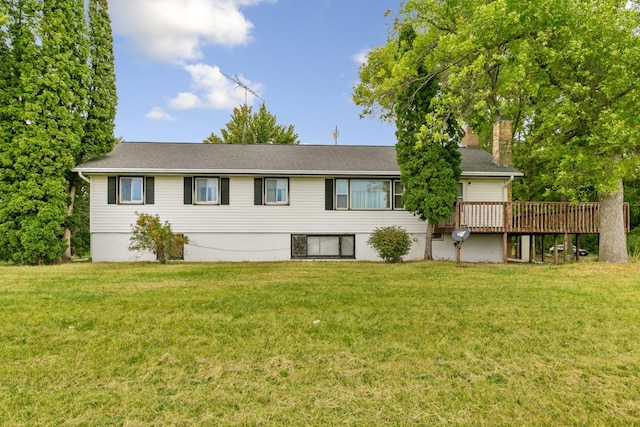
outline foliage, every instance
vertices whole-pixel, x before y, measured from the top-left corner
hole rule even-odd
[[[234,108],[230,121],[226,125],[226,129],[220,129],[221,137],[213,133],[203,141],[204,143],[249,144],[299,144],[298,136],[294,131],[294,126],[290,125],[287,127],[276,124],[276,117],[268,112],[264,103],[262,103],[258,112],[252,114],[252,107],[245,105]]]
[[[388,262],[394,263],[401,261],[403,256],[409,253],[412,243],[411,239],[405,229],[399,226],[391,226],[387,227],[379,227],[374,230],[367,241],[368,245],[377,251],[379,257]]]
[[[466,265],[462,270],[453,263],[280,262],[276,263],[180,263],[161,268],[151,263],[76,263],[44,268],[0,267],[0,360],[4,361],[0,374],[0,419],[8,426],[81,425],[267,425],[289,426],[360,425],[499,425],[637,425],[640,396],[638,345],[640,341],[640,297],[637,264],[613,266],[587,262],[561,265]]]
[[[640,229],[636,229],[632,231],[627,235],[627,245],[629,253],[631,259],[636,262],[640,261]]]
[[[90,231],[90,215],[89,184],[83,181],[76,182],[76,192],[74,204],[73,214],[67,219],[66,223],[70,230],[72,230],[71,245],[72,253],[78,257],[90,257],[90,242],[91,238]]]
[[[105,39],[89,39],[83,0],[55,0],[44,2],[34,0],[16,1],[2,1],[2,7],[6,9],[7,21],[0,29],[0,82],[3,89],[0,94],[0,201],[0,242],[2,259],[31,264],[47,264],[59,261],[68,248],[70,234],[68,230],[75,191],[72,168],[88,156],[106,152],[111,148],[103,146],[101,138],[85,137],[85,125],[89,116],[93,90],[103,84],[90,73],[90,63],[97,63],[104,58],[90,58],[90,43],[104,43]],[[101,117],[101,121],[108,123],[109,117]]]
[[[132,235],[130,238],[130,243],[129,250],[136,251],[150,251],[156,254],[158,260],[164,264],[166,264],[177,254],[177,250],[189,242],[188,237],[181,234],[174,234],[168,221],[161,223],[159,216],[136,212],[137,218],[136,222],[132,227]]]
[[[396,146],[398,163],[400,168],[403,187],[403,201],[405,209],[419,216],[421,220],[428,221],[427,240],[425,248],[425,259],[432,259],[432,235],[433,225],[449,217],[457,197],[457,185],[461,172],[456,129],[449,115],[444,116],[431,107],[432,100],[438,96],[438,79],[425,79],[428,73],[416,58],[413,44],[417,35],[411,26],[404,26],[401,31],[396,61],[414,65],[416,72],[415,78],[396,90],[394,104],[397,142]]]
[[[113,40],[107,0],[89,0],[89,20],[90,80],[87,115],[84,125],[84,136],[80,161],[84,161],[97,156],[111,151],[117,141],[114,135],[114,123],[116,112],[117,98],[115,76],[115,67],[113,49]]]
[[[516,165],[530,174],[522,194],[534,194],[551,187],[570,200],[586,200],[597,194],[603,210],[603,222],[614,224],[602,233],[600,257],[612,261],[624,261],[624,224],[614,216],[621,211],[620,182],[635,175],[638,169],[640,141],[635,137],[640,129],[640,117],[635,113],[640,107],[640,89],[637,85],[639,74],[640,40],[637,36],[640,9],[635,1],[566,2],[562,0],[541,0],[525,2],[497,0],[455,0],[444,2],[437,0],[407,1],[398,15],[387,45],[378,48],[369,55],[370,64],[365,65],[366,78],[355,89],[354,98],[364,109],[364,113],[387,119],[394,115],[394,90],[410,83],[438,79],[440,93],[431,106],[437,111],[452,111],[459,123],[468,124],[486,134],[490,124],[502,115],[510,116],[514,125]],[[402,28],[408,24],[414,27],[417,35],[413,44],[416,56],[429,75],[418,75],[410,62],[395,59],[393,53]]]
[[[424,54],[416,43],[417,35],[411,24],[402,23],[397,38],[391,38],[386,45],[373,50],[369,55],[368,60],[360,69],[360,84],[355,88],[354,101],[365,109],[365,113],[375,113],[373,107],[377,104],[381,107],[378,113],[383,119],[395,119],[397,140],[396,149],[404,192],[403,201],[405,209],[417,215],[427,223],[427,241],[425,247],[425,259],[432,259],[431,240],[433,225],[449,217],[457,197],[457,184],[461,173],[457,126],[449,110],[436,108],[438,99],[441,95],[439,79],[430,75],[430,70],[424,65]],[[394,73],[408,73],[402,80],[395,80]]]

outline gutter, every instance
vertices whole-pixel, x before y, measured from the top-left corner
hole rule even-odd
[[[511,175],[508,181],[504,184],[504,188],[506,188],[514,181],[515,177],[514,175]]]
[[[79,177],[86,182],[90,184],[91,184],[91,180],[85,176],[83,174],[81,171],[77,171]]]

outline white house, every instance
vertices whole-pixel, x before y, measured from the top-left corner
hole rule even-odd
[[[81,164],[74,170],[90,182],[91,255],[94,262],[152,260],[154,254],[129,251],[128,247],[136,212],[160,215],[160,220],[170,222],[174,232],[185,234],[190,239],[183,251],[184,261],[275,261],[297,259],[338,259],[379,260],[377,253],[365,243],[375,227],[398,225],[404,227],[414,240],[411,252],[404,259],[415,260],[423,257],[426,224],[404,209],[395,146],[283,145],[240,145],[185,143],[125,143],[119,143],[110,154]],[[494,157],[472,143],[460,148],[462,159],[462,177],[458,187],[461,201],[508,202],[510,181],[523,174],[512,167],[496,164]],[[473,235],[465,242],[462,259],[468,261],[502,262],[503,258],[503,242],[500,234]],[[455,247],[449,233],[440,233],[433,241],[434,258],[455,259]]]

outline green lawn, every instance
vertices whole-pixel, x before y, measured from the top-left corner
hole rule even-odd
[[[640,263],[621,266],[588,262],[559,265],[457,265],[449,263],[384,264],[349,262],[302,262],[298,263],[174,264],[74,264],[51,267],[0,267],[0,425],[122,425],[126,426],[209,425],[352,425],[640,425]]]

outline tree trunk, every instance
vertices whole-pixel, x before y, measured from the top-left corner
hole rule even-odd
[[[426,221],[426,238],[425,243],[424,260],[433,260],[433,250],[432,246],[433,238],[433,231],[434,227],[432,222],[429,220]]]
[[[66,248],[62,258],[65,261],[70,261],[72,256],[71,247],[71,231],[67,225],[64,230],[63,235],[63,239],[66,243]],[[70,201],[67,210],[65,217],[68,218],[73,214],[75,198],[76,188],[75,184],[72,182],[67,192]]]
[[[605,193],[599,194],[600,228],[599,261],[617,263],[628,263],[628,258],[625,228],[625,221],[623,211],[623,195],[624,193],[622,181],[620,181],[618,189],[611,193]]]

